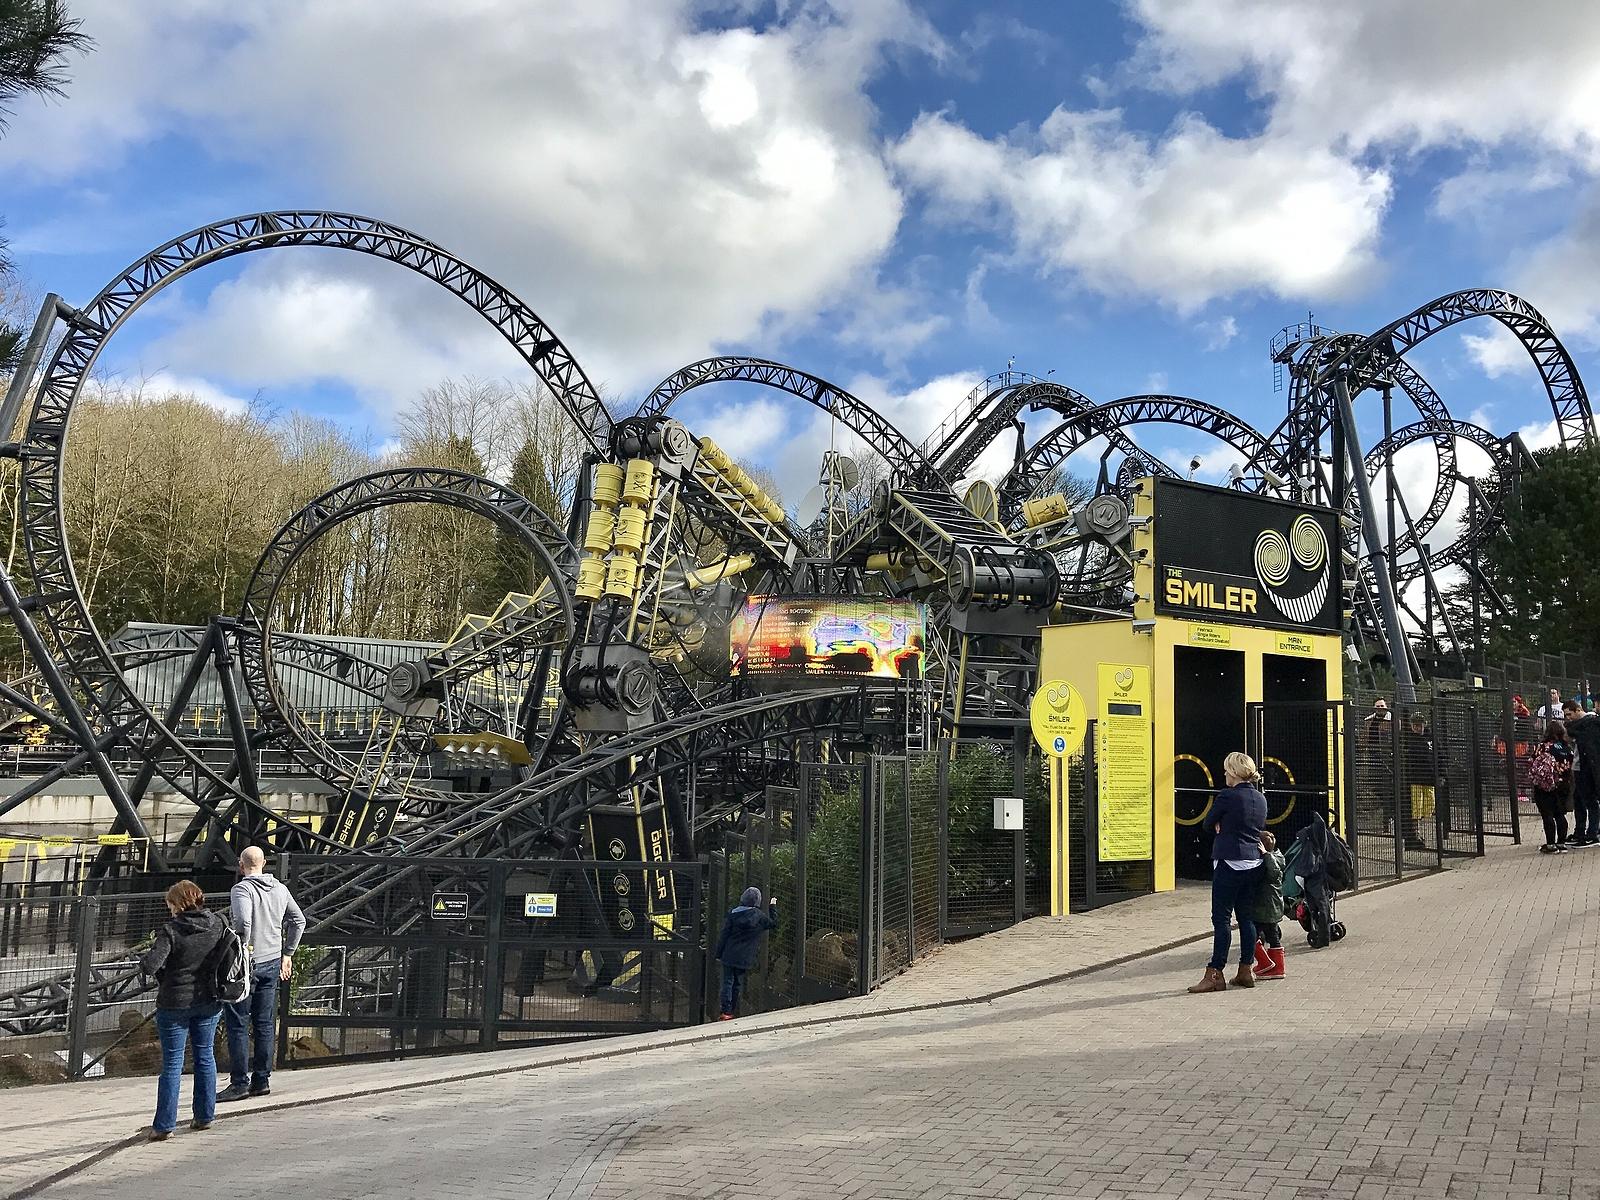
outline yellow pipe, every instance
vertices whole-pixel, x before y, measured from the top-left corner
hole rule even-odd
[[[754,557],[748,554],[738,554],[713,563],[685,570],[684,577],[686,584],[692,588],[704,587],[747,570],[756,563]]]

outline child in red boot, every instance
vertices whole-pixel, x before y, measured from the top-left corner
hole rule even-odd
[[[1284,912],[1282,890],[1285,865],[1284,855],[1277,850],[1275,835],[1270,831],[1263,831],[1260,837],[1263,857],[1260,886],[1253,914],[1259,936],[1255,949],[1254,975],[1256,979],[1280,979],[1286,977],[1281,928]]]

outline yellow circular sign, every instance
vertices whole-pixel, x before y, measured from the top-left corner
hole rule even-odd
[[[1087,724],[1087,709],[1081,693],[1065,680],[1051,680],[1043,683],[1033,697],[1030,708],[1031,728],[1037,743],[1046,753],[1065,758],[1076,752],[1084,740]]]

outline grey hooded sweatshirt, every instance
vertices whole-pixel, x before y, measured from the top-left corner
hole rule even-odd
[[[286,887],[268,872],[243,878],[232,887],[230,894],[232,923],[246,946],[253,964],[275,964],[284,956],[291,955],[297,947],[305,927],[305,917]]]

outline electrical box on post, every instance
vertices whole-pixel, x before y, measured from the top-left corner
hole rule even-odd
[[[1023,831],[1023,814],[1022,799],[1017,797],[1002,797],[996,796],[993,801],[994,829],[1002,831]]]

